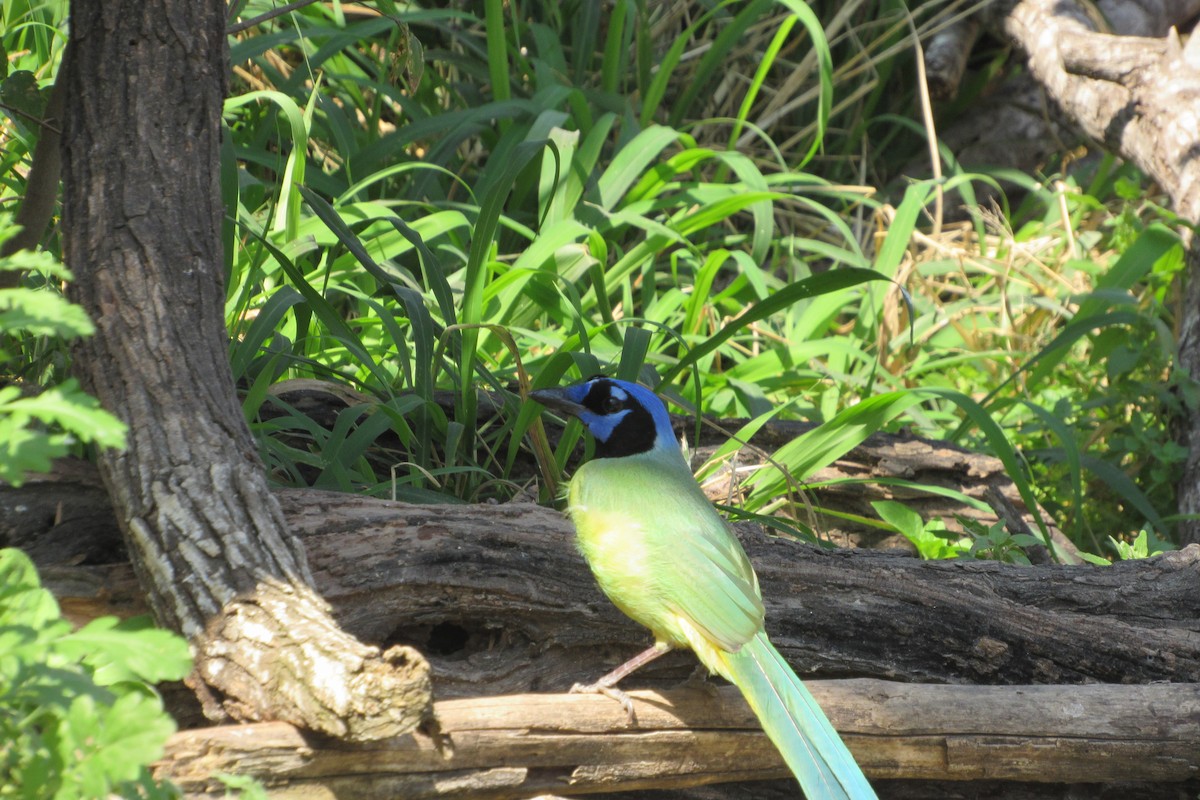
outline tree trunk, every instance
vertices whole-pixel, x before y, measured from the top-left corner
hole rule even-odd
[[[76,0],[71,4],[70,41],[60,80],[66,107],[63,149],[65,258],[77,278],[71,293],[96,322],[97,333],[79,346],[74,361],[88,388],[129,426],[129,450],[102,454],[99,466],[138,576],[159,621],[192,639],[198,682],[214,716],[222,709],[238,719],[280,719],[336,735],[366,739],[408,732],[425,717],[429,696],[428,668],[417,652],[398,647],[381,654],[338,631],[323,601],[307,586],[309,575],[302,547],[289,535],[237,403],[227,357],[220,238],[219,139],[226,76],[224,0]]]

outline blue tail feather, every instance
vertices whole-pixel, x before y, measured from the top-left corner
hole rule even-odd
[[[859,767],[815,700],[763,633],[759,633],[736,653],[723,654],[726,677],[739,687],[766,732],[783,756],[809,800],[875,800],[876,796]]]

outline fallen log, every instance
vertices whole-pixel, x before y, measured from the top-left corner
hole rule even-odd
[[[739,533],[761,577],[772,639],[802,677],[856,677],[958,684],[1200,683],[1200,547],[1106,567],[1049,565],[1024,567],[984,561],[924,562],[895,552],[833,551],[769,536],[755,526],[739,526]],[[529,504],[419,506],[309,490],[279,492],[290,527],[302,537],[318,590],[332,603],[339,623],[361,639],[379,645],[410,644],[430,657],[437,696],[478,703],[478,695],[564,691],[574,683],[600,674],[647,644],[647,633],[622,615],[600,594],[571,541],[570,528],[558,512]],[[103,613],[133,614],[145,609],[129,565],[41,565],[44,581],[78,622]],[[636,676],[631,687],[671,688],[691,673],[695,663],[689,653],[676,653]],[[1042,798],[1065,796],[1059,784],[970,783],[969,797]],[[1092,771],[1089,796],[1174,797],[1169,787],[1192,786],[1149,779],[1132,794],[1113,794],[1112,772]],[[905,780],[884,796],[911,798],[949,796],[944,784]],[[739,797],[735,788],[676,789],[677,797]],[[756,784],[748,797],[795,796],[794,783],[772,782],[776,795]],[[438,788],[473,779],[467,770],[430,779]],[[765,769],[745,775],[721,774],[705,781],[778,775]],[[485,776],[510,786],[515,773],[488,769]],[[1178,709],[1187,709],[1190,687],[1175,685]],[[1159,741],[1151,730],[1149,754],[1132,760],[1155,759]],[[669,773],[655,786],[688,786]],[[1041,749],[1067,752],[1076,742],[1066,740]],[[305,748],[343,747],[309,738]],[[946,726],[935,733],[985,735]],[[755,750],[769,751],[754,726]],[[185,725],[201,722],[196,715],[179,714]],[[239,735],[260,740],[257,726]],[[1123,769],[1119,781],[1142,780]],[[563,795],[562,785],[537,790]],[[981,763],[997,763],[999,748]],[[1115,692],[1156,687],[1120,686]]]
[[[675,788],[785,776],[788,771],[735,688],[632,692],[639,720],[632,727],[620,705],[600,695],[533,694],[448,700],[434,704],[439,729],[363,746],[314,737],[281,722],[210,728],[176,734],[156,771],[195,796],[223,796],[224,786],[210,776],[222,772],[254,775],[270,785],[272,798],[469,798],[503,800],[550,793],[564,797],[606,791]],[[817,681],[809,685],[872,782],[905,779],[952,781],[1003,780],[1048,783],[1089,783],[1119,781],[1184,782],[1200,778],[1200,685],[986,687],[900,684],[875,680]]]
[[[950,531],[962,530],[961,519],[987,527],[1001,519],[1015,532],[1038,531],[1038,518],[1026,508],[1000,459],[950,444],[909,435],[875,433],[848,454],[810,476],[802,492],[802,519],[821,537],[832,544],[913,549],[902,535],[862,522],[877,517],[870,503],[877,500],[900,500],[926,520],[941,520]],[[0,487],[0,546],[22,547],[40,564],[84,563],[95,564],[123,560],[121,538],[94,466],[71,459],[60,459],[52,474],[34,476],[20,488]],[[315,380],[294,380],[279,385],[278,393],[321,424],[333,425],[338,412],[356,399],[367,404],[370,398],[357,398],[344,387]],[[808,422],[773,421],[761,427],[733,465],[743,468],[815,427]],[[746,421],[730,420],[703,425],[697,444],[693,419],[673,417],[678,432],[692,441],[695,464],[700,465]],[[726,468],[706,482],[706,491],[718,502],[735,503],[739,490]],[[1052,524],[1048,527],[1061,560],[1071,563],[1072,545]],[[520,481],[535,474],[532,461],[518,461],[511,480]],[[498,401],[481,393],[481,425],[490,419],[485,411]],[[560,431],[552,426],[548,432],[554,440]],[[386,472],[391,463],[378,465],[379,472]],[[963,503],[958,496],[968,497],[975,505]],[[1029,554],[1037,564],[1038,553]]]
[[[739,534],[761,578],[771,638],[800,675],[987,684],[1200,682],[1200,546],[1107,567],[1048,565],[1022,567],[990,561],[927,562],[889,552],[828,550],[766,535],[757,526],[739,526]],[[279,495],[291,528],[302,537],[318,591],[333,605],[338,622],[357,637],[380,646],[410,644],[430,658],[439,697],[542,691],[559,691],[615,665],[647,644],[648,633],[618,612],[599,591],[573,545],[569,525],[558,512],[531,504],[421,506],[308,490],[286,490]],[[125,564],[87,567],[42,567],[43,579],[72,617],[80,621],[104,613],[132,614],[142,610],[135,577]],[[667,686],[687,676],[695,665],[689,653],[672,654],[646,670],[647,685]]]

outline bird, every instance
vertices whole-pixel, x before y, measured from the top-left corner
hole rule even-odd
[[[638,384],[601,375],[567,386],[534,390],[528,396],[551,410],[580,420],[595,441],[594,457],[577,469],[567,489],[567,512],[576,531],[576,543],[603,592],[622,612],[651,631],[656,642],[650,648],[583,689],[600,692],[623,700],[629,712],[633,706],[615,685],[634,670],[673,649],[690,648],[704,667],[738,687],[795,776],[808,800],[865,800],[876,797],[867,779],[811,694],[768,639],[764,625],[765,612],[757,577],[741,544],[698,485],[675,436],[665,404],[652,390]]]

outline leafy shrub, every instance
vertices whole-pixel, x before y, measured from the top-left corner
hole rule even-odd
[[[125,425],[98,406],[96,400],[83,392],[76,381],[69,379],[59,385],[44,389],[35,394],[27,394],[21,384],[0,385],[0,479],[19,486],[29,471],[49,471],[53,459],[67,454],[75,442],[88,442],[103,447],[124,447]],[[21,286],[0,290],[0,367],[14,358],[7,350],[14,346],[32,350],[21,340],[35,338],[65,340],[91,334],[94,329],[83,310],[65,299],[49,282],[71,280],[70,272],[48,252],[20,251],[0,261],[0,271],[27,271],[41,280],[42,287]],[[0,214],[0,245],[14,234],[11,217]]]
[[[162,755],[164,742],[176,728],[151,683],[182,678],[192,667],[186,642],[170,632],[153,628],[144,618],[124,621],[104,616],[73,632],[50,592],[41,586],[32,562],[18,549],[0,549],[0,798],[41,799],[107,798],[114,793],[127,797],[165,798],[177,795],[173,788],[153,781],[147,765]]]

